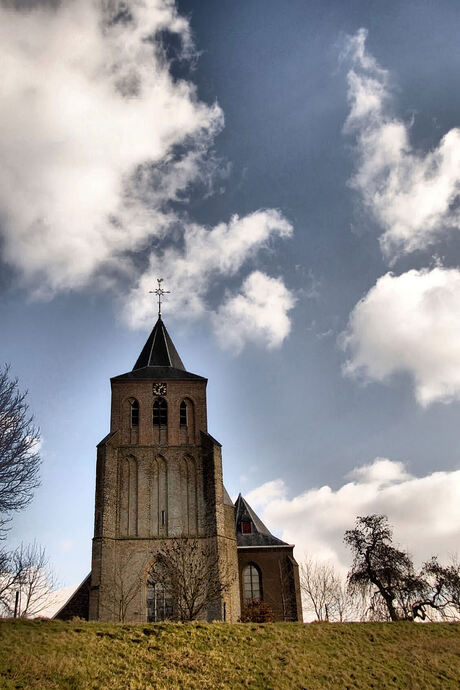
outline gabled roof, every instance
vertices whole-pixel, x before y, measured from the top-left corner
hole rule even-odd
[[[240,493],[235,503],[236,513],[236,526],[237,546],[288,546],[288,544],[274,536],[260,519]],[[247,533],[243,534],[241,530],[241,522],[251,522],[251,533]]]
[[[197,379],[206,380],[205,378],[186,371],[183,363],[165,326],[160,315],[144,346],[134,366],[132,371],[112,378],[112,380],[127,379],[175,379],[179,380],[190,379]]]

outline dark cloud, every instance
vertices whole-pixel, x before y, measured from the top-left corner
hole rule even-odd
[[[61,0],[0,0],[0,5],[7,8],[11,8],[20,11],[26,11],[40,7],[47,7],[56,8],[61,5]]]

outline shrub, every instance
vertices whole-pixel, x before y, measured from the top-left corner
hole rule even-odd
[[[274,613],[272,609],[268,604],[261,600],[249,600],[243,607],[241,613],[240,622],[248,622],[265,623],[274,621]]]

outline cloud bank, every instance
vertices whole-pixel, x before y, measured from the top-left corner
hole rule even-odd
[[[51,296],[59,290],[79,289],[96,282],[103,286],[118,285],[120,279],[132,286],[125,311],[132,326],[150,324],[155,309],[145,303],[158,275],[168,279],[175,293],[173,308],[185,309],[194,318],[206,313],[206,295],[212,281],[232,276],[273,237],[289,237],[292,225],[276,211],[269,208],[209,229],[192,223],[181,204],[193,186],[202,185],[209,190],[218,165],[212,152],[213,140],[224,124],[221,107],[201,102],[190,79],[173,77],[162,36],[175,35],[181,61],[194,57],[189,21],[178,14],[173,0],[113,0],[106,2],[83,1],[42,5],[20,10],[0,4],[0,53],[3,67],[0,88],[0,231],[3,241],[3,259],[19,272],[25,284],[33,287],[35,294]],[[189,289],[191,282],[198,291],[194,297]],[[135,286],[131,276],[142,274]]]
[[[454,128],[446,134],[435,149],[425,154],[414,151],[409,139],[410,126],[393,115],[389,75],[366,50],[366,31],[362,29],[348,39],[345,53],[352,65],[348,73],[348,94],[350,110],[344,129],[356,137],[357,169],[350,183],[382,229],[380,244],[384,256],[392,262],[400,255],[427,248],[449,230],[460,229],[460,212],[458,206],[460,187],[460,129]],[[460,303],[460,270],[437,267],[433,269],[412,270],[398,276],[389,273],[381,277],[351,312],[347,328],[340,339],[349,357],[344,368],[346,374],[373,381],[387,381],[394,373],[405,372],[413,379],[417,401],[424,406],[437,401],[448,402],[460,399],[460,329],[458,319]]]
[[[98,3],[82,0],[53,7],[48,5],[21,12],[0,6],[0,38],[3,72],[0,88],[0,202],[4,240],[4,257],[30,281],[39,281],[51,290],[81,287],[108,261],[118,260],[124,251],[140,249],[151,236],[164,234],[172,218],[165,206],[200,175],[200,156],[224,122],[220,107],[201,104],[191,83],[172,79],[166,62],[154,39],[161,30],[178,34],[186,51],[190,44],[189,25],[177,14],[173,3],[151,0],[129,3]],[[162,164],[161,184],[149,185],[149,177]],[[187,153],[175,160],[172,154],[174,146],[187,144]]]
[[[460,399],[460,270],[438,267],[431,270],[412,270],[399,276],[389,273],[379,278],[375,285],[355,307],[350,316],[347,329],[342,336],[342,345],[350,356],[344,367],[345,374],[373,381],[387,381],[390,376],[399,372],[407,372],[413,379],[417,401],[424,406],[437,401],[446,402]]]
[[[351,564],[351,553],[342,542],[345,530],[353,527],[356,517],[375,513],[387,515],[394,529],[394,541],[412,554],[418,565],[437,553],[441,561],[448,562],[452,556],[459,553],[460,505],[458,498],[460,491],[460,470],[449,472],[435,472],[423,477],[410,476],[403,463],[377,457],[371,464],[355,468],[349,476],[350,481],[335,490],[328,486],[310,489],[290,499],[287,496],[287,488],[281,479],[266,483],[247,494],[246,498],[275,533],[281,534],[285,541],[296,544],[296,558],[301,561],[305,553],[315,559],[332,562],[345,575]]]
[[[367,30],[362,29],[348,39],[345,54],[352,64],[348,74],[348,95],[350,111],[344,130],[356,137],[358,163],[357,170],[349,184],[360,193],[365,206],[372,214],[383,230],[380,243],[384,255],[392,261],[402,254],[425,248],[450,229],[460,230],[460,212],[457,204],[460,190],[460,129],[454,128],[446,134],[435,149],[425,154],[415,151],[409,142],[410,126],[393,115],[388,74],[365,49]]]

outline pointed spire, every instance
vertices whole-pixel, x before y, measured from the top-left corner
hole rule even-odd
[[[150,292],[158,297],[158,319],[131,371],[112,378],[111,381],[131,379],[142,380],[156,379],[199,380],[206,382],[207,379],[187,371],[161,318],[161,301],[163,296],[170,293],[162,288],[163,278],[157,278],[158,288]]]
[[[161,318],[159,317],[142,350],[132,370],[116,377],[112,377],[112,381],[125,379],[147,380],[151,379],[162,380],[176,379],[177,380],[197,380],[206,381],[207,379],[203,377],[187,371]]]
[[[146,367],[170,367],[184,371],[185,367],[160,316],[157,321],[138,358],[133,368],[133,371]]]

